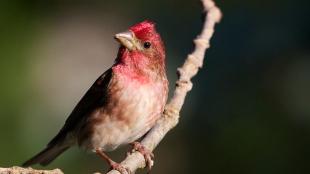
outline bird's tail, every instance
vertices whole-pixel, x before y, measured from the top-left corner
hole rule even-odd
[[[32,165],[35,164],[39,163],[41,165],[45,166],[49,164],[51,162],[58,156],[69,148],[71,146],[67,146],[51,145],[53,146],[48,146],[43,150],[39,153],[27,161],[23,164],[23,167],[27,167]]]

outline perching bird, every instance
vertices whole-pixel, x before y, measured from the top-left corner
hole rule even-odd
[[[102,74],[94,83],[82,98],[67,119],[64,125],[57,135],[49,142],[45,149],[29,160],[24,163],[23,166],[29,166],[38,163],[44,166],[50,163],[59,155],[75,144],[81,147],[94,152],[107,161],[112,168],[122,172],[125,168],[112,160],[104,152],[111,151],[122,145],[133,144],[135,150],[142,152],[146,159],[152,156],[151,152],[135,141],[147,133],[161,116],[167,99],[168,89],[168,81],[166,77],[165,62],[165,51],[163,42],[160,36],[155,29],[155,23],[148,21],[144,21],[129,28],[129,30],[115,35],[115,39],[121,43],[115,62],[112,67]]]

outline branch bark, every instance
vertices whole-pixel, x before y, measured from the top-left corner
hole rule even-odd
[[[0,174],[63,174],[63,173],[60,169],[48,170],[37,170],[30,168],[23,168],[15,166],[16,167],[6,168],[0,168]]]
[[[141,142],[143,146],[152,151],[157,146],[167,133],[167,132],[173,128],[178,124],[179,116],[180,111],[184,103],[185,98],[187,93],[192,89],[192,85],[191,78],[195,76],[200,68],[202,67],[205,54],[206,50],[210,47],[209,43],[212,36],[213,36],[215,24],[219,22],[222,16],[220,9],[216,6],[213,0],[201,0],[205,11],[206,12],[206,16],[201,34],[194,40],[195,47],[193,52],[188,55],[182,67],[178,68],[178,79],[176,82],[176,87],[173,96],[170,101],[166,106],[164,111],[163,116],[145,137]],[[134,173],[138,168],[144,168],[146,164],[144,158],[142,154],[138,152],[135,152],[128,155],[125,160],[120,163]],[[116,170],[111,170],[106,174],[121,174]]]

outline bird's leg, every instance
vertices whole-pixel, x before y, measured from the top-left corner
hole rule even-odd
[[[110,158],[109,158],[107,154],[106,154],[100,149],[96,149],[96,154],[100,156],[103,160],[107,161],[107,162],[112,169],[115,170],[119,171],[122,174],[131,174],[131,173],[130,169],[129,169],[114,161]]]
[[[139,142],[134,142],[130,144],[133,146],[132,152],[137,151],[141,153],[144,157],[146,162],[146,166],[147,166],[149,171],[150,171],[153,165],[154,154],[148,149]]]

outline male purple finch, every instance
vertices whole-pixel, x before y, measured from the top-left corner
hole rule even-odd
[[[122,145],[129,144],[133,144],[135,149],[142,152],[148,162],[149,157],[152,156],[151,152],[135,141],[147,133],[161,116],[167,99],[168,89],[168,81],[166,77],[165,62],[165,52],[164,45],[159,34],[157,33],[153,22],[148,21],[144,21],[129,28],[129,30],[115,35],[115,39],[121,43],[114,65],[99,77],[85,94],[67,119],[64,125],[57,135],[49,142],[45,149],[22,165],[29,166],[38,163],[42,165],[46,165],[53,161],[56,157],[69,148],[76,144],[81,147],[94,152],[107,161],[112,168],[118,170],[123,173],[124,167],[110,159],[104,152],[111,151]]]

